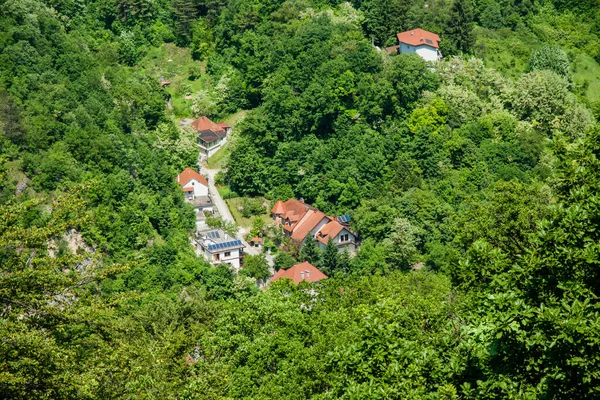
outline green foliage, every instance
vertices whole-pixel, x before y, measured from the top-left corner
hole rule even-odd
[[[277,253],[277,254],[274,258],[274,266],[275,271],[282,269],[286,270],[297,263],[293,256],[288,253],[281,251]]]
[[[554,72],[558,75],[564,78],[569,82],[572,82],[572,75],[570,69],[570,62],[565,52],[557,46],[544,46],[532,54],[530,62],[530,70],[550,70]]]
[[[247,254],[244,258],[244,266],[240,271],[240,275],[245,276],[251,277],[255,279],[263,281],[267,279],[270,275],[269,268],[266,260],[264,255],[257,255],[255,256]]]
[[[302,261],[306,261],[318,268],[321,266],[322,258],[322,253],[318,246],[317,240],[310,234],[304,241],[301,249],[299,255],[299,259]]]
[[[463,53],[466,54],[471,52],[474,40],[472,32],[474,18],[472,6],[472,2],[465,0],[454,0],[448,16],[448,20],[445,35],[446,40],[441,42],[441,47],[442,53],[450,55]]]
[[[233,222],[219,218],[211,217],[207,217],[206,222],[207,226],[211,228],[217,228],[222,229],[231,236],[236,236],[239,229]]]

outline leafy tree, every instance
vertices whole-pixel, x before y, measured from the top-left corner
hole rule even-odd
[[[281,269],[285,269],[284,270],[289,268],[297,263],[293,256],[286,252],[280,250],[274,258],[274,267],[275,271],[277,271]]]
[[[414,262],[417,251],[416,245],[418,240],[416,230],[410,222],[404,218],[397,218],[394,222],[389,238],[386,242],[384,242],[388,250],[388,256],[390,264],[396,268],[407,269]]]
[[[210,25],[209,25],[205,19],[200,18],[192,25],[191,34],[191,41],[190,46],[193,58],[197,60],[205,60],[213,54],[214,50],[214,41]]]
[[[240,274],[244,276],[248,276],[262,281],[266,280],[270,275],[269,268],[266,259],[264,255],[257,255],[255,256],[248,254],[244,256],[244,267],[240,270]]]
[[[533,53],[530,60],[530,71],[541,70],[550,70],[562,77],[572,84],[572,74],[570,68],[570,62],[565,52],[560,48],[556,46],[544,46]]]

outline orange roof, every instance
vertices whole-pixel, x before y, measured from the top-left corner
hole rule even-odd
[[[280,215],[284,214],[285,210],[284,203],[280,200],[278,200],[275,204],[271,211],[273,214]]]
[[[230,128],[232,127],[227,124],[222,122],[219,123],[216,123],[216,125],[222,128]]]
[[[198,119],[193,121],[190,125],[198,131],[200,131],[209,130],[215,132],[220,132],[224,129],[217,124],[216,124],[208,118],[205,116],[203,116]]]
[[[399,42],[414,46],[427,45],[435,48],[439,48],[440,37],[436,34],[419,28],[409,31],[396,34]]]
[[[323,279],[327,279],[328,277],[314,266],[308,262],[303,262],[295,265],[286,270],[281,269],[273,276],[272,281],[274,281],[287,278],[292,280],[296,284],[297,284],[304,280],[308,282],[316,282]]]
[[[188,167],[181,173],[177,176],[177,182],[184,186],[188,183],[193,179],[194,179],[206,186],[208,186],[208,183],[205,177],[201,175],[197,172]]]
[[[334,220],[328,223],[321,229],[317,235],[317,239],[322,243],[327,244],[329,238],[334,238],[345,228],[338,222]]]
[[[328,218],[325,214],[320,211],[316,210],[309,210],[306,215],[294,228],[292,235],[292,239],[297,241],[302,242],[306,237],[319,223],[323,218]]]
[[[263,238],[255,237],[253,238],[252,238],[250,242],[252,243],[253,242],[259,242],[259,243],[264,241],[264,239]]]

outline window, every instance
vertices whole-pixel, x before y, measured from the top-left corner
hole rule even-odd
[[[340,242],[345,242],[349,241],[349,234],[342,234],[344,235],[340,235]]]
[[[231,256],[231,252],[226,252],[225,251],[224,256],[227,257]]]
[[[220,260],[220,256],[218,253],[216,255],[215,253],[213,257],[214,261],[218,261]]]

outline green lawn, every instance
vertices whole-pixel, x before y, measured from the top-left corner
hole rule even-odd
[[[253,220],[258,216],[253,216],[249,218],[244,218],[241,213],[238,207],[240,207],[244,199],[243,197],[235,197],[230,199],[224,198],[234,218],[237,225],[243,228],[251,228]],[[266,213],[259,216],[267,224],[271,223],[272,221],[268,213]],[[265,204],[269,203],[263,198],[261,198]]]
[[[230,153],[230,150],[232,139],[235,135],[235,127],[238,122],[245,118],[247,114],[248,110],[242,110],[226,118],[222,121],[230,125],[233,129],[232,136],[228,139],[227,143],[212,156],[208,160],[206,164],[209,169],[219,169],[224,168],[226,162]]]

